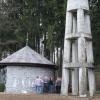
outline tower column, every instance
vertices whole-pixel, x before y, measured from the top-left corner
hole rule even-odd
[[[79,72],[78,74],[79,71],[78,68],[73,68],[72,73],[72,95],[78,95],[78,81],[79,77],[78,79]],[[72,62],[75,63],[76,63],[78,59],[77,60],[78,56],[77,52],[78,50],[77,45],[77,41],[75,41],[72,45]]]
[[[79,80],[78,75],[79,75],[78,70],[79,72],[78,68],[73,68],[72,73],[72,95],[78,95],[78,78]],[[74,40],[72,43],[72,62],[75,63],[78,61],[78,49],[77,40]],[[77,20],[75,16],[73,16],[73,34],[76,34],[77,30]]]
[[[72,26],[73,18],[72,20],[73,17],[71,12],[66,12],[66,19],[65,32],[65,37],[66,35],[66,34],[70,34],[72,31]]]
[[[69,70],[64,68],[63,67],[62,74],[62,80],[61,91],[61,95],[68,96],[68,92],[69,80]]]
[[[65,41],[64,49],[65,47],[64,52],[63,63],[62,76],[62,80],[61,91],[61,95],[68,95],[68,91],[69,81],[69,69],[66,68],[66,63],[69,62],[70,62],[70,51],[71,45],[70,41],[66,40]]]
[[[87,95],[87,82],[85,81],[87,81],[86,68],[80,68],[79,71],[79,96],[82,97],[86,97]]]
[[[62,80],[61,91],[61,95],[68,95],[68,91],[69,81],[69,69],[66,68],[66,63],[70,62],[71,56],[70,57],[71,53],[70,54],[71,50],[71,42],[68,40],[66,40],[66,34],[70,34],[72,31],[72,13],[71,12],[67,12],[66,17],[66,21],[65,34],[64,46],[64,50],[63,63],[62,76]]]
[[[78,9],[77,12],[77,32],[79,33],[83,33],[84,31],[84,25],[85,27],[84,22],[84,10],[82,9]]]
[[[87,89],[86,76],[86,70],[85,66],[81,66],[79,69],[79,95],[84,97],[84,95],[85,97],[87,92],[86,89],[87,91],[86,87]],[[85,39],[84,37],[79,37],[78,42],[78,59],[79,63],[85,63],[86,61],[86,46],[85,48],[86,44]],[[82,9],[78,9],[77,12],[77,30],[79,34],[80,34],[84,33],[84,29],[85,25],[84,20],[85,19],[84,10]]]
[[[91,15],[87,14],[85,16],[85,30],[84,31],[89,34],[91,34],[91,27],[90,16]]]
[[[85,66],[80,66],[79,71],[79,93],[80,97],[82,97],[86,96],[87,92],[87,77],[86,70]],[[85,43],[85,39],[82,37],[78,39],[78,59],[79,63],[85,63],[86,61],[86,52]]]
[[[78,68],[76,68],[72,70],[72,95],[78,95],[78,74],[79,76],[78,70],[79,72]]]
[[[96,90],[95,77],[93,69],[88,69],[88,76],[89,86],[89,90],[90,96],[94,96],[94,95],[96,91]]]
[[[89,88],[89,92],[90,96],[94,96],[96,89],[95,79],[94,70],[89,68],[88,69],[88,78]],[[87,57],[87,61],[88,63],[92,63],[93,65],[94,61],[93,52],[92,42],[93,41],[89,40],[85,43],[87,43],[86,46]],[[91,34],[91,26],[90,19],[90,15],[86,14],[85,17],[86,27],[87,31],[86,29],[87,34]]]
[[[95,79],[94,70],[89,68],[88,71],[88,78],[89,86],[89,90],[90,96],[94,96],[96,89]],[[93,55],[92,47],[92,43],[93,42],[89,41],[87,43],[87,62],[89,63],[93,63],[94,62]]]

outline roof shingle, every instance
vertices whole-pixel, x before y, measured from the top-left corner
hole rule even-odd
[[[47,59],[39,54],[33,50],[28,46],[25,46],[25,47],[12,54],[6,58],[0,61],[0,65],[4,64],[2,65],[13,64],[29,64],[39,66],[37,65],[42,65],[55,66],[52,62]]]

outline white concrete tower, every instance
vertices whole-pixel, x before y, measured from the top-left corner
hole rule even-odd
[[[92,44],[91,27],[90,21],[89,8],[88,0],[68,0],[67,6],[66,17],[65,35],[64,46],[64,53],[63,62],[62,75],[62,79],[61,94],[64,95],[68,95],[68,92],[69,84],[72,86],[72,95],[78,95],[81,97],[87,96],[87,85],[89,85],[89,95],[92,96],[94,95],[95,91],[95,80],[94,73],[93,68],[94,70],[93,62],[94,64],[93,55]],[[69,83],[70,78],[70,76],[72,81]],[[69,73],[70,71],[71,73],[71,75]]]

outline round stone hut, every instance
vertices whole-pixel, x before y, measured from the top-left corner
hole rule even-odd
[[[26,93],[35,92],[34,87],[34,81],[38,75],[39,76],[42,78],[47,77],[54,77],[55,71],[55,65],[44,57],[39,54],[33,50],[28,46],[25,46],[25,47],[21,49],[13,54],[12,54],[6,58],[1,61],[0,60],[0,65],[3,66],[5,66],[6,72],[5,74],[6,78],[6,82],[5,84],[6,88],[5,92],[12,93]]]

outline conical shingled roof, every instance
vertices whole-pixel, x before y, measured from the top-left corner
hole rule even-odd
[[[14,66],[18,65],[22,65],[26,66],[26,65],[38,67],[38,66],[41,67],[39,66],[43,67],[41,66],[48,67],[52,67],[50,66],[55,67],[55,65],[44,57],[39,54],[33,50],[28,46],[25,46],[25,47],[12,54],[6,58],[1,61],[0,60],[0,65],[16,65]]]

